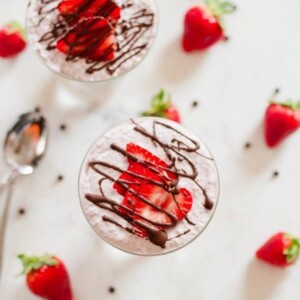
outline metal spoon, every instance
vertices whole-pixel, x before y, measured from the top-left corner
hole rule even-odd
[[[45,118],[38,112],[30,112],[20,116],[16,123],[8,132],[5,139],[4,148],[4,157],[6,162],[9,167],[9,171],[0,183],[0,194],[7,188],[7,193],[5,201],[2,204],[0,227],[0,278],[2,273],[2,262],[4,246],[4,238],[7,218],[9,209],[9,205],[12,185],[16,178],[22,175],[27,175],[32,174],[46,150],[48,138],[48,127]]]

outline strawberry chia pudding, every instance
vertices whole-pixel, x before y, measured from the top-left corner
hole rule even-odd
[[[27,16],[27,30],[29,41],[33,48],[50,69],[69,78],[84,81],[102,81],[125,74],[139,64],[145,56],[153,43],[157,30],[157,13],[155,0],[30,0]]]
[[[79,190],[82,208],[88,221],[95,231],[106,241],[112,245],[124,251],[140,255],[157,255],[171,252],[184,246],[196,238],[206,227],[213,215],[217,202],[219,190],[219,184],[217,171],[215,163],[208,149],[200,140],[177,123],[162,118],[146,117],[124,122],[114,127],[98,139],[91,147],[83,163],[79,180]]]

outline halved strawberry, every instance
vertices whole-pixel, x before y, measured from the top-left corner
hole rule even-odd
[[[74,57],[81,57],[93,60],[102,61],[111,60],[114,56],[115,42],[115,38],[114,34],[113,29],[109,23],[106,19],[97,17],[98,18],[90,18],[81,20],[77,25],[66,34],[67,35],[57,42],[57,49],[61,52],[69,56]]]
[[[72,23],[76,22],[82,18],[95,17],[97,16],[106,18],[113,21],[117,21],[121,15],[121,9],[114,1],[110,0],[63,0],[58,6],[59,12],[64,16],[68,23]]]
[[[192,206],[193,201],[191,193],[187,189],[183,188],[179,188],[179,194],[175,195],[167,192],[162,188],[158,186],[150,184],[142,184],[139,190],[139,195],[147,199],[151,203],[156,207],[154,207],[140,200],[135,203],[135,212],[143,217],[135,216],[134,219],[151,224],[159,228],[172,226],[172,220],[165,212],[173,215],[178,221],[182,220],[187,214],[190,210]],[[148,222],[148,220],[152,222]],[[166,212],[161,211],[163,210]]]

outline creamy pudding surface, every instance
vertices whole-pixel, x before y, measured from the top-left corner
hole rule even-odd
[[[144,58],[153,44],[156,35],[158,23],[157,9],[155,0],[37,0],[31,0],[28,7],[27,18],[27,32],[29,41],[33,49],[49,68],[58,73],[71,79],[83,81],[102,81],[123,75],[139,64]]]
[[[174,122],[160,118],[146,117],[127,121],[116,126],[99,138],[91,147],[83,163],[79,180],[79,190],[82,208],[88,221],[95,231],[107,242],[120,249],[134,254],[145,255],[156,255],[168,253],[184,246],[196,238],[205,228],[211,219],[217,204],[219,189],[219,181],[215,163],[209,151],[203,142],[180,125]]]

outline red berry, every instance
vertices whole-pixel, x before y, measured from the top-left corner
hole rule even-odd
[[[288,234],[283,232],[279,232],[271,237],[268,241],[257,250],[256,255],[257,258],[275,266],[284,267],[288,266],[296,262],[299,256],[300,250],[300,240],[295,238]]]
[[[129,166],[127,170],[122,173],[118,179],[120,182],[115,182],[114,187],[118,193],[124,197],[119,210],[121,213],[129,215],[139,224],[133,226],[138,235],[144,237],[148,234],[141,225],[142,224],[161,230],[166,229],[174,224],[168,214],[172,214],[178,221],[182,220],[190,210],[192,206],[192,196],[188,190],[184,188],[179,188],[178,193],[174,195],[164,187],[171,186],[173,182],[177,180],[177,175],[169,169],[168,164],[147,150],[133,143],[129,143],[126,148],[128,155],[128,160]],[[127,188],[123,187],[121,183],[124,183]]]
[[[102,17],[112,21],[116,21],[120,18],[121,14],[121,9],[114,1],[110,0],[96,0],[87,2],[86,0],[63,0],[58,6],[59,11],[69,23],[74,24],[72,23],[77,23],[80,19],[84,18],[97,17]]]
[[[300,117],[299,112],[295,109],[298,108],[289,103],[285,104],[275,103],[271,103],[266,110],[264,123],[265,131],[265,138],[266,142],[269,147],[274,147],[284,140],[287,137],[298,129],[300,125]]]
[[[114,52],[116,47],[115,42],[115,37],[113,29],[107,20],[99,17],[83,19],[60,40],[57,43],[57,49],[61,52],[67,55],[72,59],[74,57],[80,57],[97,61],[105,61],[110,60],[114,58]]]
[[[150,184],[143,184],[140,188],[138,193],[149,201],[149,202],[170,213],[176,217],[178,221],[182,220],[187,214],[190,210],[192,206],[192,197],[190,193],[187,189],[183,188],[179,189],[179,193],[173,197],[172,193],[169,193],[162,188],[158,186]],[[160,223],[162,227],[168,227],[172,225],[172,220],[163,212],[155,208],[140,200],[138,200],[135,206],[135,211],[145,218],[153,222]],[[140,217],[135,217],[135,219],[139,219],[143,222]]]
[[[171,95],[162,89],[159,93],[152,98],[150,110],[147,111],[143,113],[143,116],[153,116],[166,118],[175,122],[176,122],[180,123],[181,121],[180,115],[178,110],[173,104],[171,101]]]
[[[181,121],[180,115],[178,110],[172,103],[164,112],[166,116],[167,119],[180,123]]]
[[[199,6],[193,7],[188,10],[185,15],[184,22],[184,31],[182,41],[182,46],[184,51],[189,52],[195,51],[204,50],[216,43],[224,37],[224,29],[221,24],[223,24],[222,19],[222,15],[230,13],[235,9],[235,6],[228,2],[217,0],[210,0],[206,2],[206,6]]]
[[[28,257],[24,255],[17,256],[20,258],[23,264],[24,270],[23,272],[26,276],[26,281],[28,286],[32,293],[38,296],[45,298],[49,300],[73,300],[69,277],[66,269],[63,263],[58,257],[52,256],[47,255],[39,257]]]
[[[23,30],[19,25],[15,23],[11,23],[6,26],[1,30],[0,31],[0,57],[7,58],[12,57],[18,54],[24,50],[26,46],[26,42],[25,39],[23,35]]]
[[[211,46],[223,38],[223,31],[217,19],[205,8],[200,6],[198,7],[193,7],[186,13],[184,23],[184,33],[183,37],[182,44],[184,51],[189,52],[196,50],[203,50]]]
[[[146,181],[145,179],[141,179],[140,176],[159,182],[176,180],[178,176],[174,173],[169,171],[167,163],[151,153],[151,152],[133,143],[128,143],[126,148],[127,153],[134,156],[138,161],[133,160],[128,156],[128,161],[129,165],[127,171],[122,173],[118,179],[124,182],[130,182],[129,187],[135,190],[138,190],[140,184]],[[125,189],[119,184],[116,181],[113,187],[119,194],[124,196],[128,190]],[[135,173],[138,176],[134,176]]]

